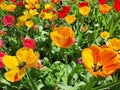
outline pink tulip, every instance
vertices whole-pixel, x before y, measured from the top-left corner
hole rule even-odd
[[[3,42],[0,38],[0,49],[1,49],[3,45]]]
[[[3,22],[5,26],[9,26],[10,27],[14,25],[14,20],[15,22],[14,17],[15,16],[10,15],[6,15],[6,16],[2,18],[2,22]]]
[[[0,52],[0,68],[4,68],[5,66],[2,62],[2,57],[6,54],[4,52]]]
[[[23,44],[24,47],[31,48],[34,50],[36,48],[36,44],[35,40],[31,38],[30,39],[26,38],[28,39],[24,39]]]

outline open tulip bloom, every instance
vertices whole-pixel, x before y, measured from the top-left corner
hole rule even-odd
[[[25,76],[26,68],[34,67],[37,62],[38,62],[39,58],[39,55],[36,51],[35,54],[31,48],[22,48],[20,49],[16,52],[16,56],[5,55],[3,58],[3,60],[2,60],[4,64],[8,69],[8,70],[5,74],[5,78],[9,81],[14,82],[18,81],[23,78],[24,74]]]

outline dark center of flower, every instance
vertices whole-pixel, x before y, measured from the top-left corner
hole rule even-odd
[[[102,70],[103,65],[102,65],[98,63],[94,63],[94,64],[93,68],[92,66],[93,72],[101,72]]]
[[[20,69],[22,69],[26,64],[27,63],[23,62],[19,64],[18,67]]]

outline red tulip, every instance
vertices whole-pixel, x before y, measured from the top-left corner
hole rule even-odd
[[[106,4],[107,0],[98,0],[99,4],[103,4],[101,5]]]
[[[88,6],[88,2],[80,2],[78,3],[79,7]]]
[[[59,18],[63,18],[67,15],[70,10],[70,6],[64,6],[63,5],[62,10],[58,10],[58,16]]]
[[[24,5],[23,1],[19,1],[18,3],[17,1],[17,5],[22,7]]]
[[[11,2],[16,3],[16,0],[10,0]]]
[[[118,12],[120,12],[120,0],[115,0],[114,5],[114,9]]]

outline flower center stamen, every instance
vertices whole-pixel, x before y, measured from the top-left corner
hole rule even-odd
[[[93,72],[101,72],[102,70],[103,65],[102,65],[98,63],[94,63],[94,66],[92,66]]]
[[[27,63],[23,62],[19,64],[18,67],[20,69],[22,69],[26,64]]]

